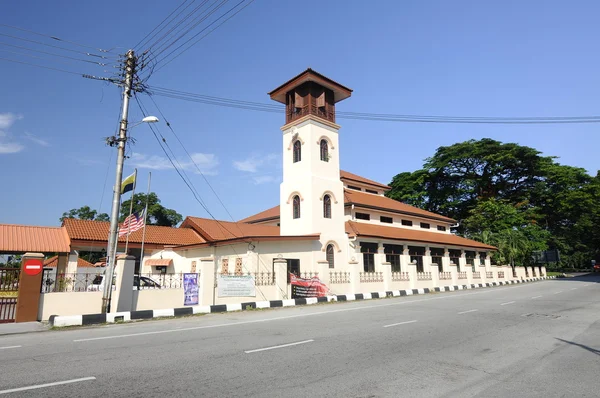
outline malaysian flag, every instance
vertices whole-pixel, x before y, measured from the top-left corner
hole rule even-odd
[[[140,229],[144,226],[144,209],[139,213],[134,213],[127,217],[119,229],[119,237],[125,236]]]

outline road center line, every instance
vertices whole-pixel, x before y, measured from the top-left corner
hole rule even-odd
[[[408,321],[397,323],[392,324],[383,326],[384,328],[396,326],[400,325],[409,324],[417,322],[417,320],[410,320],[412,321]]]
[[[500,304],[502,306],[511,304],[515,303],[515,301],[511,301],[509,302],[508,302]]]
[[[5,349],[21,348],[23,346],[19,345],[15,345],[17,346],[10,346],[0,347],[0,350]]]
[[[11,389],[5,390],[0,390],[0,394],[6,394],[10,393],[30,390],[43,388],[55,386],[68,384],[86,381],[96,380],[96,377],[86,377],[82,378],[63,381],[48,383],[30,386]]]
[[[489,289],[476,292],[448,295],[443,295],[435,297],[419,299],[414,299],[384,304],[378,304],[363,306],[322,311],[305,314],[294,315],[252,320],[248,321],[231,322],[222,324],[208,325],[190,327],[174,329],[166,329],[164,330],[115,335],[78,339],[74,339],[73,342],[83,342],[141,336],[163,334],[168,333],[217,328],[259,323],[268,322],[314,316],[331,314],[350,311],[376,309],[378,308],[430,301],[456,298],[473,295],[494,293],[500,291],[495,289]],[[509,290],[530,287],[530,285],[524,285],[508,287],[502,290]]]
[[[248,354],[251,353],[259,352],[264,351],[275,349],[288,347],[303,344],[309,343],[314,341],[315,340],[311,339],[307,340],[298,342],[285,344],[281,345],[263,348],[245,351],[244,352]]]
[[[541,296],[535,296],[530,299],[535,299],[543,297],[544,296],[539,295]]]
[[[556,294],[563,293],[561,292],[563,291],[558,291],[553,294]]]
[[[477,309],[474,309],[465,311],[461,312],[456,313],[458,314],[464,314],[478,311]]]
[[[576,286],[575,288],[570,289],[572,290],[577,290]]]

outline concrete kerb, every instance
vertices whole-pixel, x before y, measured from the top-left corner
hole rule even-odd
[[[136,320],[171,317],[176,317],[200,314],[219,313],[259,309],[287,307],[330,302],[342,302],[397,297],[464,290],[532,282],[557,278],[554,276],[549,277],[542,277],[477,284],[414,289],[340,295],[333,295],[315,298],[300,298],[284,300],[276,300],[205,306],[193,306],[178,308],[111,313],[112,314],[95,314],[66,316],[52,315],[49,320],[51,327],[84,326],[109,323],[126,322]]]

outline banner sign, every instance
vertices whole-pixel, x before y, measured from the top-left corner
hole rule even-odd
[[[255,297],[256,295],[254,278],[250,275],[223,275],[219,274],[217,282],[218,288],[218,297]]]
[[[196,273],[183,273],[184,295],[184,305],[199,305],[199,297],[198,274]]]
[[[300,298],[319,297],[323,297],[327,295],[328,290],[327,286],[320,281],[318,277],[314,277],[310,279],[306,279],[300,278],[293,274],[290,274],[290,280],[292,292],[292,298]]]

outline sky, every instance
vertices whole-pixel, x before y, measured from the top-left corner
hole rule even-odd
[[[257,0],[149,78],[147,84],[152,86],[254,102],[272,103],[266,93],[309,67],[353,89],[352,97],[336,105],[338,111],[425,115],[519,117],[600,116],[600,54],[597,50],[599,1],[461,1]],[[79,61],[83,59],[107,63],[135,46],[184,0],[147,3],[143,0],[94,2],[67,0],[56,2],[25,0],[4,5],[0,20],[0,110],[0,184],[3,188],[0,223],[58,226],[63,212],[86,205],[110,214],[117,151],[105,145],[104,139],[116,132],[122,94],[119,87],[107,82],[82,78],[81,73],[105,76],[115,73],[115,64],[102,66]],[[213,216],[222,220],[238,220],[278,204],[281,175],[281,130],[285,115],[203,104],[156,96],[163,118],[146,95],[140,97],[149,112],[162,120],[157,126]],[[563,164],[582,167],[595,175],[598,170],[599,124],[510,125],[405,123],[340,119],[340,159],[342,169],[388,184],[397,173],[416,170],[440,146],[486,137],[533,147]],[[165,206],[185,215],[210,217],[170,165],[147,124],[129,130],[136,142],[127,149],[125,176],[138,167],[138,191],[146,189],[148,172],[152,172],[152,188]],[[164,122],[165,117],[205,176],[200,175]],[[132,100],[129,117],[132,125],[143,117],[136,102]],[[61,42],[1,25],[9,25],[54,36],[70,42]],[[64,55],[59,57],[6,46],[7,43]],[[19,40],[14,36],[65,47],[73,52]],[[11,62],[7,58],[64,70],[57,71]],[[105,60],[79,53],[83,51],[112,58]]]

